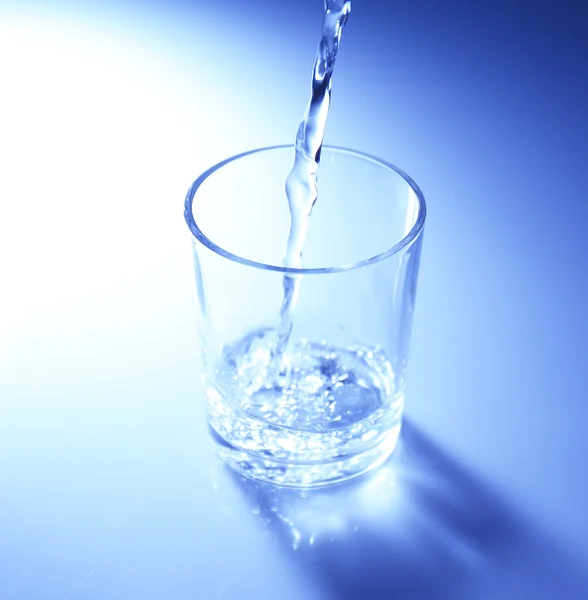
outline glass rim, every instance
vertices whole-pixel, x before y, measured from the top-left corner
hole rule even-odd
[[[187,193],[184,204],[184,216],[187,224],[193,236],[201,243],[215,253],[231,261],[247,266],[259,269],[280,272],[284,274],[299,275],[337,273],[365,267],[382,261],[398,253],[409,245],[417,238],[424,228],[427,210],[424,195],[416,183],[403,171],[394,165],[370,154],[344,147],[328,145],[323,145],[323,150],[328,150],[357,157],[374,163],[397,174],[404,180],[417,196],[419,203],[417,219],[408,233],[398,242],[388,249],[374,256],[351,263],[338,266],[310,268],[294,268],[263,263],[241,257],[219,246],[204,234],[195,221],[192,210],[193,202],[197,191],[208,178],[223,167],[235,161],[257,153],[287,149],[295,149],[294,144],[283,144],[252,149],[232,156],[217,163],[203,172],[193,183]]]

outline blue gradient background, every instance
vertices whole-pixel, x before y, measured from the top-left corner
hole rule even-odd
[[[405,169],[423,188],[429,207],[413,339],[406,435],[398,457],[372,478],[344,488],[310,495],[304,503],[292,493],[254,486],[229,475],[213,456],[204,426],[195,371],[196,342],[189,242],[182,218],[183,193],[201,171],[222,158],[253,147],[291,141],[305,105],[322,10],[321,0],[221,2],[2,1],[0,8],[0,600],[9,600],[327,598],[469,599],[588,598],[587,368],[588,307],[588,68],[588,19],[585,2],[461,2],[356,0],[341,47],[326,140],[375,154]]]

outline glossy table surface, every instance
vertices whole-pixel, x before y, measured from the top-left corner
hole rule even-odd
[[[587,367],[588,307],[588,130],[587,22],[580,3],[512,3],[356,2],[341,46],[327,141],[369,152],[399,165],[421,185],[429,205],[413,339],[406,423],[400,448],[380,470],[353,483],[305,493],[252,483],[228,471],[216,458],[206,431],[195,364],[197,355],[190,245],[181,210],[185,191],[201,170],[238,151],[291,140],[304,107],[321,15],[321,2],[229,2],[5,2],[0,7],[0,600],[235,599],[567,599],[588,599]]]

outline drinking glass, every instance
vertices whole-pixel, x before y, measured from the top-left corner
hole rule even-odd
[[[230,158],[205,171],[192,185],[185,200],[185,218],[192,236],[197,301],[200,371],[210,431],[221,459],[245,476],[281,485],[314,486],[341,481],[368,471],[385,461],[397,444],[403,412],[410,338],[426,209],[424,197],[415,183],[396,166],[354,150],[323,146],[319,174],[318,193],[303,249],[303,268],[284,268],[283,259],[291,221],[284,185],[295,156],[292,145],[255,149]],[[292,328],[286,344],[278,346],[284,288],[293,283],[298,286],[291,313]]]

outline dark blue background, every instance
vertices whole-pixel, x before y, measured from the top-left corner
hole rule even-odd
[[[305,106],[322,11],[321,0],[223,2],[0,2],[0,31],[0,596],[1,600],[327,598],[467,599],[588,598],[587,439],[588,301],[588,117],[588,19],[585,2],[354,1],[338,62],[326,140],[381,156],[406,170],[424,190],[429,206],[415,323],[404,443],[395,459],[368,480],[301,498],[295,493],[248,484],[227,473],[213,456],[204,426],[198,386],[189,242],[182,218],[182,198],[191,181],[204,169],[228,155],[254,147],[292,141]]]

